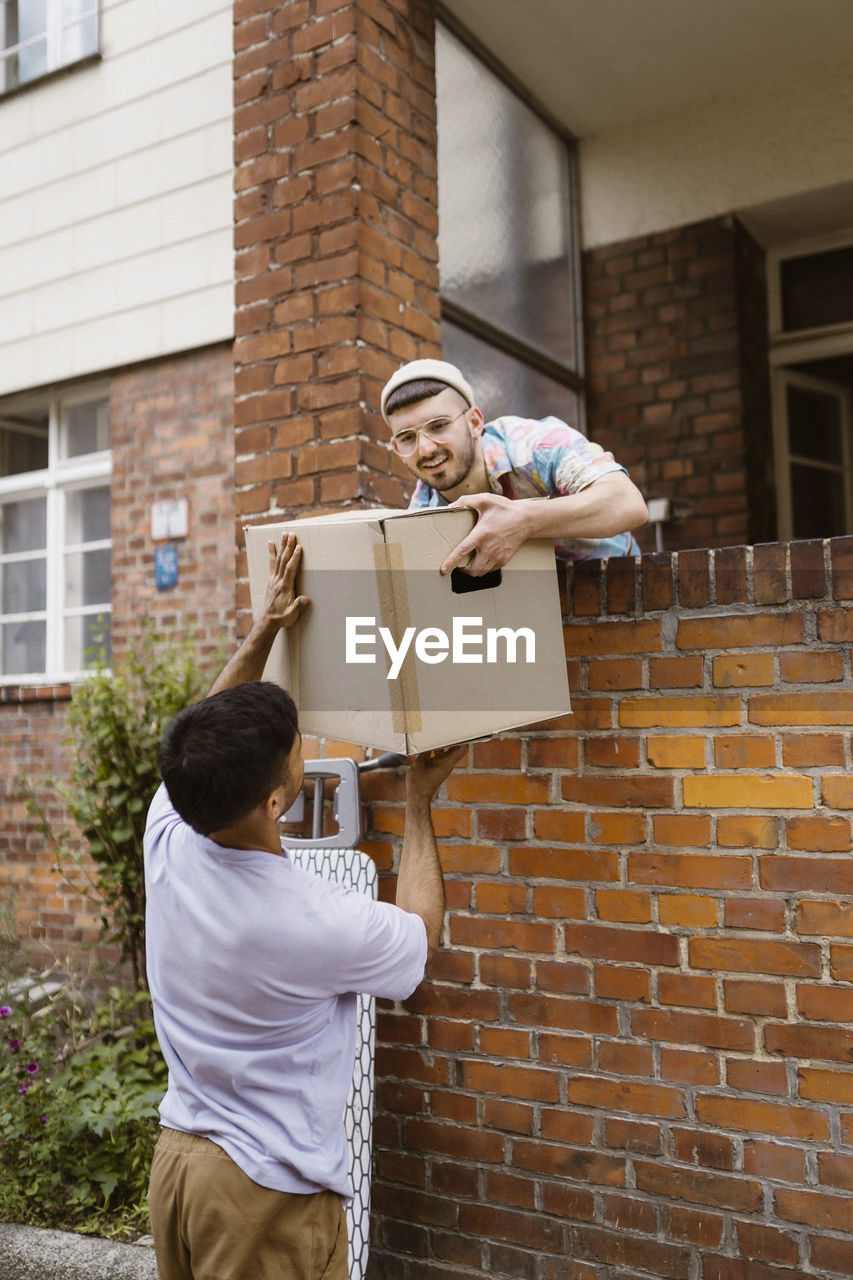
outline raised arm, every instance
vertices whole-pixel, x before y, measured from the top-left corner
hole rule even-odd
[[[278,630],[290,628],[297,622],[308,602],[307,597],[297,595],[294,586],[302,552],[293,533],[282,534],[279,546],[269,542],[270,575],[263,607],[254,619],[250,632],[240,647],[228,661],[211,688],[207,696],[249,681],[260,680]]]
[[[415,756],[408,769],[406,779],[406,806],[405,827],[396,892],[396,903],[400,908],[421,916],[426,927],[429,959],[439,948],[444,915],[444,887],[431,814],[431,802],[440,786],[467,752],[467,745],[445,748]]]

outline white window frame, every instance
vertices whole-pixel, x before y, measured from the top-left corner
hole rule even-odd
[[[837,324],[799,330],[784,330],[783,325],[782,294],[781,280],[782,265],[786,260],[816,255],[835,249],[847,248],[853,245],[853,228],[848,228],[834,234],[790,243],[769,249],[767,254],[769,335],[771,347],[771,359],[774,364],[791,363],[845,353],[853,349],[853,319]]]
[[[67,409],[76,404],[109,398],[109,384],[95,383],[69,391],[10,398],[0,405],[0,421],[7,415],[40,407],[48,409],[48,466],[40,470],[0,477],[0,503],[45,497],[46,501],[46,598],[44,610],[0,616],[0,621],[45,620],[45,671],[10,674],[0,671],[0,686],[67,683],[84,675],[84,670],[69,665],[65,658],[65,623],[69,617],[112,615],[112,603],[92,605],[67,605],[65,598],[64,557],[80,549],[79,544],[65,544],[65,500],[69,493],[109,485],[112,471],[112,454],[110,448],[70,458],[61,457]],[[111,539],[84,543],[86,551],[111,548]]]
[[[790,541],[794,536],[791,485],[791,463],[799,463],[812,469],[842,476],[846,527],[853,530],[853,447],[851,443],[851,393],[829,381],[802,373],[798,370],[781,367],[773,371],[772,387],[777,501],[779,517],[779,536],[782,541]],[[789,386],[796,386],[835,398],[838,402],[841,434],[841,463],[831,463],[792,454],[790,448],[787,390]]]
[[[97,55],[100,47],[100,27],[99,0],[92,0],[83,10],[68,21],[63,21],[62,10],[63,0],[46,0],[45,29],[24,41],[20,40],[7,48],[5,34],[6,3],[0,0],[0,95],[13,92],[27,85],[33,84],[56,71]],[[24,80],[19,79],[13,84],[7,84],[7,61],[43,38],[46,44],[46,62],[44,70],[37,75]],[[66,32],[93,18],[96,25],[95,47],[87,52],[65,56]]]
[[[787,386],[792,380],[802,385],[812,377],[791,366],[853,353],[853,320],[827,326],[787,331],[783,328],[782,292],[781,281],[783,262],[853,245],[853,228],[846,228],[832,234],[794,241],[768,249],[767,258],[769,351],[777,508],[778,537],[783,541],[791,540],[793,524],[790,478],[791,457],[788,446]],[[849,438],[853,425],[848,416],[844,446],[845,497],[848,526],[853,531],[853,479],[851,475],[853,446]]]

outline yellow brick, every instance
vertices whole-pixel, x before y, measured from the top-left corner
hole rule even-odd
[[[756,654],[726,654],[713,658],[713,683],[717,687],[773,686],[775,677],[774,666],[774,655],[770,653]]]
[[[664,894],[659,897],[658,907],[660,923],[665,925],[700,928],[712,928],[718,925],[718,900],[704,896],[689,894]]]
[[[622,727],[644,727],[661,726],[669,728],[682,727],[735,726],[741,723],[741,703],[739,695],[703,696],[689,696],[626,698],[620,703],[619,720]]]
[[[812,809],[814,801],[814,780],[806,776],[796,775],[745,775],[723,774],[719,775],[684,777],[683,782],[683,799],[685,807],[708,808],[761,809]]]
[[[705,753],[706,741],[705,737],[662,735],[647,737],[647,754],[649,763],[658,768],[704,769],[706,763]]]

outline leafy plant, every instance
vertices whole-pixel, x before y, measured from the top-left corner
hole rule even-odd
[[[68,714],[71,767],[68,782],[49,778],[49,786],[61,797],[77,830],[54,823],[32,785],[28,784],[30,812],[39,817],[39,829],[54,851],[57,869],[77,888],[100,903],[102,926],[100,939],[119,944],[122,959],[131,962],[135,988],[145,988],[143,836],[148,807],[159,782],[156,753],[163,730],[178,710],[202,696],[204,680],[190,640],[177,643],[157,641],[149,627],[138,649],[131,649],[118,667],[108,670],[102,653],[99,663],[73,693]]]
[[[146,994],[111,989],[109,999],[81,1023],[79,1007],[71,1010],[63,996],[34,1012],[25,1001],[0,1006],[0,1219],[93,1232],[128,1234],[147,1229],[146,1193],[149,1167],[158,1133],[157,1106],[166,1088],[167,1071],[159,1052]]]

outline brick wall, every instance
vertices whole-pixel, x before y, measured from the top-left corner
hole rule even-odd
[[[665,549],[759,543],[776,536],[773,478],[768,466],[772,451],[767,343],[766,293],[763,252],[736,219],[727,216],[586,252],[583,258],[588,386],[588,434],[613,451],[648,497],[668,497],[676,504],[676,519],[664,528]],[[644,549],[655,547],[651,528],[639,534]]]
[[[467,768],[451,777],[436,815],[449,902],[444,949],[413,999],[380,1012],[374,1197],[375,1235],[370,1276],[417,1280],[499,1277],[562,1280],[668,1277],[685,1280],[788,1280],[795,1275],[853,1276],[853,787],[851,783],[853,538],[835,541],[689,552],[575,567],[565,632],[575,711],[571,718],[471,746]],[[365,777],[372,803],[371,848],[389,894],[403,814],[399,779]]]
[[[232,371],[230,346],[221,346],[119,371],[111,377],[110,402],[112,447],[113,621],[114,651],[119,654],[149,620],[159,632],[192,631],[204,660],[234,643],[234,573]],[[52,955],[62,961],[71,956],[84,963],[79,948],[98,933],[98,905],[65,883],[50,869],[53,859],[26,808],[22,778],[26,776],[54,821],[63,817],[50,777],[63,777],[69,767],[65,715],[71,687],[3,687],[0,692],[0,894],[21,937],[23,950],[40,966]],[[189,537],[179,543],[179,580],[176,588],[158,593],[154,581],[154,544],[151,539],[150,506],[157,498],[187,497],[189,508]]]
[[[113,576],[113,633],[116,652],[134,640],[146,619],[165,633],[177,628],[191,632],[197,639],[200,653],[207,658],[233,641],[235,539],[233,519],[233,371],[230,345],[223,345],[116,372],[111,381]],[[188,505],[188,537],[177,541],[179,578],[176,588],[157,591],[154,570],[155,545],[151,536],[151,506],[156,500],[186,498]]]
[[[377,410],[381,385],[400,362],[439,351],[433,5],[429,0],[295,0],[277,6],[257,0],[235,0],[235,150],[236,340],[235,344],[236,510],[238,524],[352,505],[404,505],[405,471],[386,447],[386,431]],[[245,563],[241,561],[239,602],[244,630],[249,625]]]

